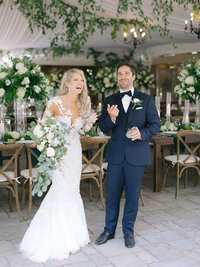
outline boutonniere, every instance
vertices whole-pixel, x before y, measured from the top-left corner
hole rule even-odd
[[[134,99],[130,101],[133,103],[132,109],[133,109],[137,106],[140,106],[143,102],[143,100],[139,100],[138,98],[134,98]]]

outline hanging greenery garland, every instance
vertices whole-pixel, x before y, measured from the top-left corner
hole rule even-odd
[[[108,18],[105,16],[105,12],[97,0],[77,0],[78,5],[73,4],[73,1],[49,0],[50,1],[36,0],[32,1],[22,0],[11,0],[11,7],[12,9],[16,8],[25,16],[28,21],[29,26],[32,32],[37,28],[42,30],[45,35],[47,31],[52,30],[52,37],[50,46],[50,50],[53,51],[54,56],[60,56],[66,53],[72,52],[78,54],[83,46],[94,32],[98,30],[103,34],[108,28],[112,28],[111,36],[114,41],[117,37],[117,33],[121,32],[122,28],[132,25],[137,25],[146,29],[146,33],[150,38],[152,32],[159,32],[162,37],[169,36],[170,32],[168,28],[169,23],[168,18],[173,12],[173,7],[177,4],[187,9],[189,3],[194,8],[198,9],[198,4],[196,0],[151,0],[152,12],[151,16],[146,15],[143,9],[143,0],[118,0],[118,5],[115,16],[112,18]],[[128,11],[132,13],[131,16],[135,19],[128,20],[126,17]],[[0,0],[0,5],[6,2],[4,0]],[[57,31],[61,24],[62,26],[62,30]],[[158,24],[154,24],[156,20]]]

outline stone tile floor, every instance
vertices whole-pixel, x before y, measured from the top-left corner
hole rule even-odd
[[[89,245],[83,248],[78,252],[69,256],[69,258],[61,261],[48,261],[43,264],[37,264],[22,258],[18,250],[19,244],[30,222],[30,221],[19,222],[16,212],[9,212],[6,194],[5,190],[0,189],[0,267],[44,266],[47,267],[55,266],[78,267],[96,267],[94,266],[109,267],[113,266],[120,267],[194,267],[200,266],[200,182],[196,188],[194,184],[196,173],[189,172],[188,187],[184,190],[182,181],[178,200],[174,199],[176,170],[174,169],[170,171],[164,190],[158,193],[152,192],[152,166],[147,167],[144,177],[142,189],[145,206],[140,205],[137,220],[135,226],[135,232],[136,246],[131,249],[125,248],[121,228],[121,220],[125,198],[121,199],[121,209],[119,221],[115,239],[109,241],[105,244],[100,246],[95,246],[94,242],[97,236],[102,232],[104,225],[104,212],[100,203],[94,200],[89,203],[87,195],[87,183],[81,183],[81,193],[83,197],[86,215],[91,241]],[[39,198],[34,198],[32,215],[36,212],[41,201]],[[27,215],[27,207],[22,212],[25,218]]]

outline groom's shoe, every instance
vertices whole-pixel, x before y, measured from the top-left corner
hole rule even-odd
[[[124,238],[125,246],[128,248],[133,248],[135,245],[135,240],[133,236],[131,235],[125,235]]]
[[[101,235],[100,233],[100,236],[96,239],[95,243],[96,245],[100,245],[106,243],[109,239],[113,239],[114,238],[114,234],[110,234],[110,233],[104,231]]]

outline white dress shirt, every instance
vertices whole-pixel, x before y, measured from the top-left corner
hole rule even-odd
[[[124,95],[122,99],[121,99],[123,106],[125,112],[127,112],[129,105],[130,105],[131,97],[127,95]],[[129,89],[131,90],[132,94],[133,97],[134,92],[134,88]],[[120,89],[120,93],[123,93],[125,91],[121,90]]]

